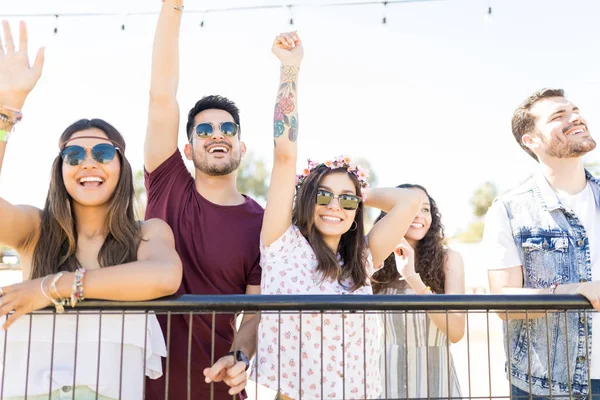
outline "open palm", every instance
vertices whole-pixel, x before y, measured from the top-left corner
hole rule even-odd
[[[38,51],[34,64],[30,66],[28,54],[27,37],[27,29],[24,22],[20,23],[19,47],[16,49],[11,33],[9,24],[6,20],[2,22],[4,32],[3,43],[0,40],[0,105],[16,107],[20,108],[31,90],[33,89],[41,76],[44,58],[44,49],[42,48]]]

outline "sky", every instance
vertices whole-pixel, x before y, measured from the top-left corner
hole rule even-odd
[[[306,49],[299,82],[300,137],[298,171],[304,167],[306,158],[327,159],[342,154],[369,159],[381,187],[408,182],[426,186],[438,204],[449,235],[465,229],[473,218],[469,200],[476,188],[487,180],[496,184],[501,192],[511,189],[535,171],[536,163],[517,145],[509,128],[513,110],[530,93],[542,87],[562,87],[588,120],[592,135],[599,124],[600,96],[599,60],[600,2],[592,0],[445,0],[399,4],[338,7],[321,6],[343,1],[293,1],[306,6],[292,8],[293,26],[289,25],[290,13],[287,8],[198,14],[191,10],[269,4],[288,4],[280,1],[238,0],[186,0],[180,41],[181,69],[178,99],[182,112],[180,147],[185,143],[184,125],[187,112],[203,95],[220,94],[229,97],[240,106],[243,138],[249,150],[272,164],[272,114],[279,77],[278,60],[269,52],[276,33],[297,29]],[[28,22],[31,59],[39,46],[47,47],[43,76],[23,108],[24,118],[10,140],[0,178],[0,195],[12,202],[43,206],[49,182],[51,162],[58,153],[58,138],[64,129],[79,118],[104,118],[122,131],[127,142],[127,156],[135,170],[143,167],[143,141],[146,128],[152,42],[160,0],[0,0],[0,17],[15,14],[112,12],[124,15],[87,17],[23,17]],[[587,161],[600,161],[598,149],[587,156]],[[149,15],[127,16],[130,12],[145,12]]]

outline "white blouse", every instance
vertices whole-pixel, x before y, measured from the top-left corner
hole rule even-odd
[[[95,312],[81,312],[78,318],[74,315],[33,314],[22,316],[5,332],[0,330],[0,373],[4,374],[0,384],[0,391],[5,398],[13,396],[24,396],[27,384],[27,396],[43,395],[56,390],[70,392],[74,386],[86,386],[104,396],[126,400],[142,400],[145,376],[156,379],[162,376],[161,356],[165,357],[167,353],[163,334],[154,314],[145,315],[129,313],[105,313],[101,315]],[[146,346],[144,371],[144,343]]]

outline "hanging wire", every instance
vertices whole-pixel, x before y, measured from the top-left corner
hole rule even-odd
[[[122,16],[123,12],[92,12],[70,13],[40,13],[2,14],[0,11],[0,18],[20,18],[47,17],[64,18],[81,17]],[[197,14],[220,13],[244,11],[265,10],[281,8],[281,5],[256,5],[254,6],[228,7],[203,9],[185,9],[185,14]],[[295,3],[286,4],[289,9],[294,8],[331,8],[361,6],[378,5],[382,4],[382,0],[374,0],[372,1],[365,1],[338,3],[293,4]],[[435,2],[447,0],[391,0],[383,2],[386,5],[396,5],[408,3]],[[140,16],[157,15],[160,11],[134,11],[126,13],[129,16]]]

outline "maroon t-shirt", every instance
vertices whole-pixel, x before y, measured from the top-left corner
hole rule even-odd
[[[173,230],[176,247],[183,264],[183,280],[177,294],[245,294],[247,285],[260,285],[261,273],[259,262],[259,239],[264,209],[250,197],[240,206],[223,206],[211,203],[200,195],[196,189],[194,180],[186,167],[179,151],[176,152],[151,173],[145,172],[145,183],[147,191],[146,219],[159,218],[167,222]],[[191,376],[191,399],[210,399],[210,385],[205,383],[203,369],[211,366],[212,315],[194,315],[192,327]],[[187,363],[188,355],[189,315],[171,315],[169,387],[169,399],[182,400],[187,399]],[[214,360],[218,359],[229,352],[234,338],[233,315],[216,314],[215,327]],[[147,400],[165,399],[166,362],[163,358],[163,377],[157,380],[147,379]],[[229,387],[222,382],[214,384],[215,400],[231,400],[232,396],[227,394]],[[157,316],[167,339],[167,316]]]

